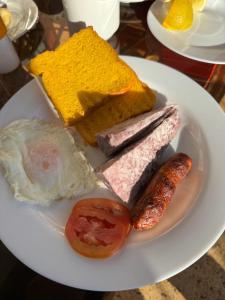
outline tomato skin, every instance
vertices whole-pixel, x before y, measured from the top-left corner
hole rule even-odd
[[[80,201],[76,203],[66,224],[65,229],[65,235],[73,249],[82,255],[91,258],[106,258],[115,254],[123,245],[131,229],[130,214],[128,208],[114,200],[99,198],[88,198]]]

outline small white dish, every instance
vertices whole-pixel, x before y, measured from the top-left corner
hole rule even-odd
[[[213,2],[209,2],[205,9],[201,12],[196,12],[194,15],[194,21],[192,26],[189,30],[183,31],[172,31],[166,29],[162,27],[167,34],[168,32],[172,35],[177,39],[181,40],[185,44],[191,46],[204,46],[204,47],[221,45],[225,43],[225,1],[221,0],[216,0]],[[170,4],[169,2],[164,3],[160,0],[156,0],[152,5],[150,9],[158,21],[161,26],[165,14]]]
[[[149,28],[153,35],[164,45],[173,51],[186,57],[200,61],[210,63],[221,64],[225,64],[225,1],[221,0],[216,0],[210,7],[205,9],[202,13],[198,13],[195,21],[193,27],[189,30],[182,32],[178,32],[167,30],[161,25],[162,20],[165,12],[163,10],[161,1],[157,1],[152,4],[148,12],[147,21]]]
[[[8,31],[8,35],[11,40],[16,40],[28,31],[34,26],[38,19],[38,8],[34,1],[30,0],[1,0],[1,4],[6,4],[7,8],[11,13],[12,15],[12,19],[10,25],[9,23]]]
[[[77,199],[60,201],[47,208],[41,208],[16,201],[1,171],[0,174],[1,205],[0,214],[0,237],[2,241],[15,256],[32,269],[46,277],[63,284],[77,288],[93,290],[106,291],[130,289],[161,281],[174,275],[188,267],[203,255],[216,241],[225,229],[225,207],[224,196],[225,192],[224,177],[225,163],[223,159],[225,151],[224,131],[225,125],[225,117],[223,111],[211,96],[195,82],[184,75],[164,65],[139,58],[122,56],[122,58],[132,67],[139,77],[156,91],[158,96],[158,102],[172,102],[179,105],[182,115],[182,125],[178,135],[173,141],[169,150],[181,151],[190,155],[193,160],[193,169],[187,179],[178,187],[172,203],[161,222],[153,229],[144,233],[133,233],[124,248],[114,257],[104,260],[93,260],[79,256],[69,245],[64,236],[64,226],[72,208]],[[46,100],[46,98],[34,79],[11,98],[0,112],[0,128],[12,121],[21,118],[38,118],[50,121],[60,122]],[[103,158],[99,150],[87,147],[87,154],[95,163]],[[83,197],[98,196],[114,197],[109,191],[98,191]]]

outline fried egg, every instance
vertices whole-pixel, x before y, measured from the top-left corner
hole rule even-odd
[[[47,123],[43,121],[35,119],[31,120],[25,119],[12,122],[6,127],[0,130],[0,162],[5,172],[5,176],[13,191],[16,199],[22,201],[47,206],[55,200],[63,198],[69,198],[83,194],[91,191],[96,185],[97,180],[91,167],[87,161],[83,153],[75,142],[69,130],[59,125]]]

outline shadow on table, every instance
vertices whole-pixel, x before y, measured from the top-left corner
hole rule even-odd
[[[169,279],[169,282],[180,291],[186,300],[199,299],[207,299],[220,300],[225,299],[225,271],[213,258],[208,255],[205,255],[190,267],[184,271],[173,277]]]
[[[152,285],[146,286],[141,289],[135,289],[126,291],[107,293],[104,298],[104,300],[151,300],[149,299],[158,300],[170,300],[174,299],[197,300],[220,300],[225,299],[225,272],[221,266],[211,257],[209,255],[205,255],[197,262],[187,269],[166,281]]]
[[[0,300],[9,300],[13,299],[20,300],[38,300],[42,299],[53,300],[98,300],[102,299],[104,293],[100,292],[95,292],[78,289],[65,286],[52,281],[39,275],[27,267],[15,258],[0,241]]]

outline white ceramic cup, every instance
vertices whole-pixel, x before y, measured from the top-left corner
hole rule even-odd
[[[63,0],[63,5],[69,22],[73,23],[79,29],[88,26],[93,26],[94,30],[104,39],[108,39],[115,33],[119,26],[119,16],[120,18],[119,1],[117,0]]]
[[[74,32],[78,30],[87,26],[93,26],[94,29],[103,39],[108,40],[115,33],[119,26],[120,20],[120,0],[62,0],[63,4],[65,12],[66,12],[68,21],[69,21],[70,29],[73,27]],[[138,2],[144,0],[129,0],[129,2]]]

